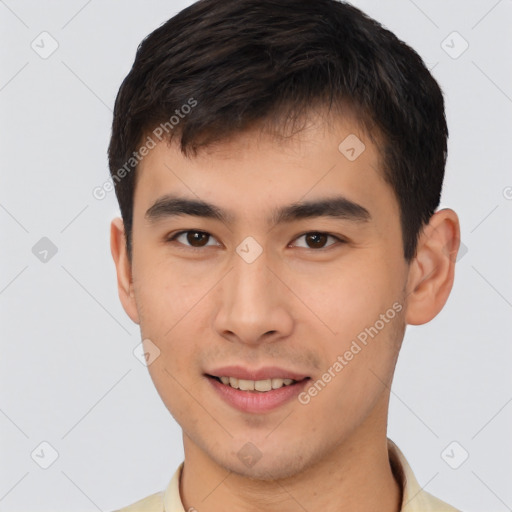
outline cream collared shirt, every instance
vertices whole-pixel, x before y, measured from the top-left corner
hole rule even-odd
[[[403,496],[401,512],[461,512],[455,508],[433,496],[420,487],[404,455],[392,440],[388,439],[388,450],[391,467],[398,480],[402,482]],[[179,487],[180,476],[184,463],[181,463],[175,472],[166,490],[151,495],[115,512],[185,512],[180,496]]]

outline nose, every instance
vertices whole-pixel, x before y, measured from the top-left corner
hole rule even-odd
[[[292,332],[294,324],[291,308],[292,304],[291,294],[281,279],[277,270],[270,265],[265,251],[252,263],[248,263],[237,255],[233,259],[234,267],[221,282],[218,294],[219,306],[215,313],[214,326],[215,330],[223,337],[231,341],[252,345],[273,341],[289,336]]]

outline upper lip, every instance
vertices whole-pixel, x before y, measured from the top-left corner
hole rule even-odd
[[[270,379],[274,378],[291,379],[299,381],[309,376],[303,374],[275,366],[269,366],[256,369],[251,369],[236,365],[231,366],[225,366],[208,371],[207,374],[216,377],[220,377],[224,376],[229,377],[234,377],[239,379],[256,381]]]

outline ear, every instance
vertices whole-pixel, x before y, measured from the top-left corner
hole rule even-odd
[[[121,218],[115,218],[111,223],[110,239],[111,251],[116,268],[117,276],[118,291],[121,302],[124,309],[133,322],[139,324],[139,315],[136,305],[133,287],[132,271],[130,262],[127,255],[125,231],[123,222]]]
[[[435,213],[422,231],[418,241],[417,252],[409,268],[407,288],[407,300],[406,323],[413,325],[425,324],[434,318],[445,305],[453,285],[456,258],[460,244],[460,228],[457,214],[452,209],[444,209]]]

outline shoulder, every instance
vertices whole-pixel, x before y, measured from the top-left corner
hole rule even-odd
[[[404,504],[402,510],[405,512],[423,511],[442,512],[460,512],[459,510],[427,492],[422,490],[409,502]]]
[[[146,497],[121,509],[112,512],[164,512],[163,497],[164,493],[165,492],[161,491]]]

